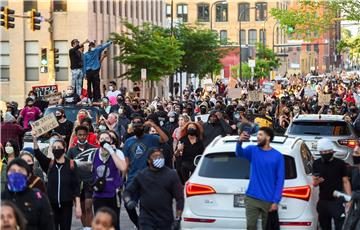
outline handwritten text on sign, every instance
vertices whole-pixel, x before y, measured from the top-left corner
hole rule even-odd
[[[259,102],[257,101],[262,102],[263,100],[263,93],[258,91],[249,91],[248,93],[248,97],[249,101],[255,102]]]
[[[59,126],[58,122],[53,112],[49,114],[36,121],[32,123],[31,122],[32,129],[35,133],[35,136],[38,137],[50,131]]]
[[[331,98],[331,94],[319,94],[318,101],[318,106],[320,106],[329,105],[330,103]]]

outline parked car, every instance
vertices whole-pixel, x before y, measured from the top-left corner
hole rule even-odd
[[[187,183],[185,187],[185,204],[182,221],[182,229],[213,230],[246,229],[246,220],[244,199],[249,180],[250,170],[250,164],[247,159],[235,157],[235,150],[238,136],[228,136],[226,137],[218,137],[208,146],[198,162],[196,169]],[[279,151],[283,154],[285,161],[285,181],[282,198],[279,205],[279,217],[282,230],[290,229],[294,230],[317,229],[317,216],[316,205],[318,198],[318,189],[312,187],[312,168],[313,158],[307,146],[300,138],[286,137],[275,137],[271,146]],[[249,141],[243,143],[243,147],[256,144],[256,137],[252,137]],[[261,221],[259,221],[258,228],[261,229]]]
[[[308,115],[302,115],[296,116],[290,124],[285,134],[285,135],[295,137],[299,137],[304,140],[306,144],[311,151],[315,159],[319,158],[320,154],[317,150],[317,141],[324,137],[328,138],[333,141],[336,147],[335,152],[336,150],[335,157],[343,160],[349,164],[353,164],[352,157],[352,153],[357,143],[357,137],[354,129],[351,124],[344,120],[344,116],[338,115],[324,115],[310,114]]]

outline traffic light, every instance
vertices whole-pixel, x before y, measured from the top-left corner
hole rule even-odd
[[[15,24],[13,23],[12,22],[16,21],[15,20],[14,16],[15,12],[14,10],[10,9],[7,7],[1,7],[1,26],[5,27],[7,29],[11,28],[15,28]]]
[[[59,67],[55,65],[59,64],[59,49],[55,48],[53,50],[54,57],[54,61],[55,71],[57,72],[59,71]]]
[[[41,63],[40,72],[42,73],[46,73],[48,72],[48,68],[47,64],[48,66],[47,52],[47,48],[41,48]]]
[[[31,14],[30,17],[30,27],[32,31],[39,30],[40,30],[41,26],[40,27],[41,20],[41,16],[40,12],[38,12],[34,9],[32,9],[30,13]]]

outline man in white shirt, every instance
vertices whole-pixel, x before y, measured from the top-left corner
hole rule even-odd
[[[110,104],[112,105],[116,104],[116,97],[120,94],[122,93],[117,89],[116,84],[116,82],[114,81],[110,81],[109,86],[109,90],[106,94],[106,97],[109,98]]]

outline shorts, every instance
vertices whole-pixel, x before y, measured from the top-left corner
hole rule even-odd
[[[86,199],[92,199],[93,195],[92,186],[91,188],[91,183],[89,182],[82,182],[82,187],[81,191],[80,196],[81,201],[84,201]]]

